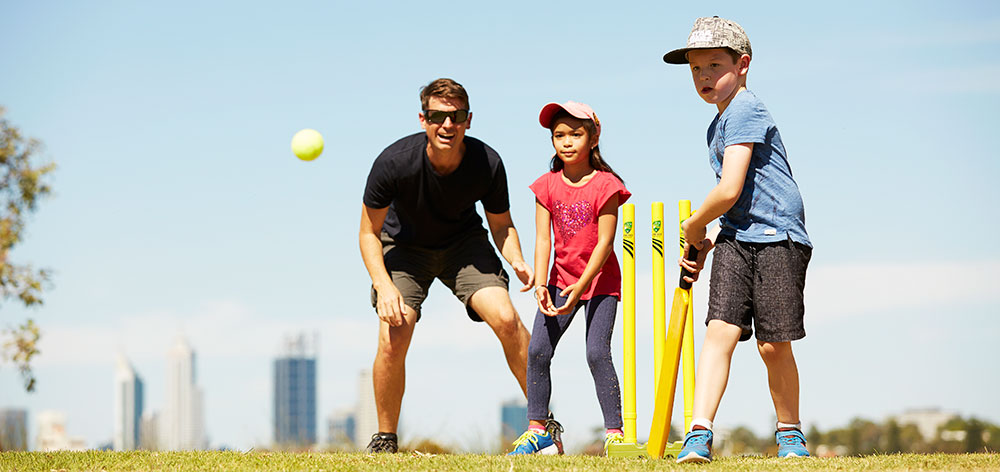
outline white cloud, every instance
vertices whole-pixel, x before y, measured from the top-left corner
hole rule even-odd
[[[961,263],[885,263],[833,265],[810,268],[807,278],[806,295],[807,312],[811,319],[879,313],[929,305],[993,302],[1000,300],[1000,293],[995,289],[1000,277],[1000,260]]]

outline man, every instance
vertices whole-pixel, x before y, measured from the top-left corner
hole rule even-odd
[[[494,243],[524,285],[522,292],[533,286],[533,271],[523,258],[518,235],[511,219],[505,170],[498,154],[483,142],[465,135],[471,124],[468,95],[461,85],[450,79],[437,79],[421,89],[419,121],[424,131],[403,138],[386,148],[376,159],[369,174],[365,190],[359,236],[361,254],[372,281],[372,301],[380,321],[378,351],[372,368],[379,430],[368,446],[368,452],[396,452],[399,446],[396,434],[405,381],[405,358],[422,303],[434,278],[441,280],[465,306],[470,319],[487,323],[501,342],[506,360],[522,391],[526,391],[526,360],[530,336],[512,305],[507,289],[509,278],[487,238],[474,204],[481,201]]]

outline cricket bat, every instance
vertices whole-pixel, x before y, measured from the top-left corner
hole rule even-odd
[[[663,353],[664,358],[660,366],[660,372],[656,373],[659,380],[655,393],[655,402],[654,413],[647,448],[647,452],[650,457],[658,458],[662,457],[667,443],[677,382],[677,378],[688,307],[691,297],[690,292],[692,284],[684,280],[684,276],[691,276],[690,272],[682,268],[679,284],[674,293],[669,321],[665,346]],[[698,250],[691,245],[687,260],[697,260]]]

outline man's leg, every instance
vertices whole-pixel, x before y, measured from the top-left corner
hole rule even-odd
[[[775,408],[777,421],[781,423],[795,424],[799,423],[799,381],[797,367],[790,342],[764,342],[758,341],[758,350],[767,368],[769,388]]]
[[[405,385],[405,359],[417,318],[417,314],[411,307],[407,305],[404,312],[404,321],[402,325],[397,327],[391,327],[385,321],[380,321],[378,348],[377,354],[373,365],[373,379],[376,407],[378,416],[379,432],[390,433],[396,433]]]
[[[469,305],[493,330],[502,345],[509,368],[517,380],[523,392],[527,397],[526,381],[527,355],[530,339],[530,335],[515,310],[506,289],[502,287],[485,287],[475,292],[469,300]]]

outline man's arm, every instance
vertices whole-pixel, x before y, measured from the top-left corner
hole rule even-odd
[[[392,326],[402,326],[404,303],[402,297],[392,280],[385,266],[382,251],[383,247],[380,238],[381,229],[389,207],[378,209],[372,209],[363,204],[359,234],[359,244],[361,255],[377,295],[376,308],[378,317]]]
[[[531,289],[534,279],[533,272],[530,266],[524,261],[517,231],[513,223],[509,210],[502,213],[492,213],[485,211],[486,218],[495,244],[504,258],[511,266],[519,279],[525,285],[519,290],[523,292]]]

